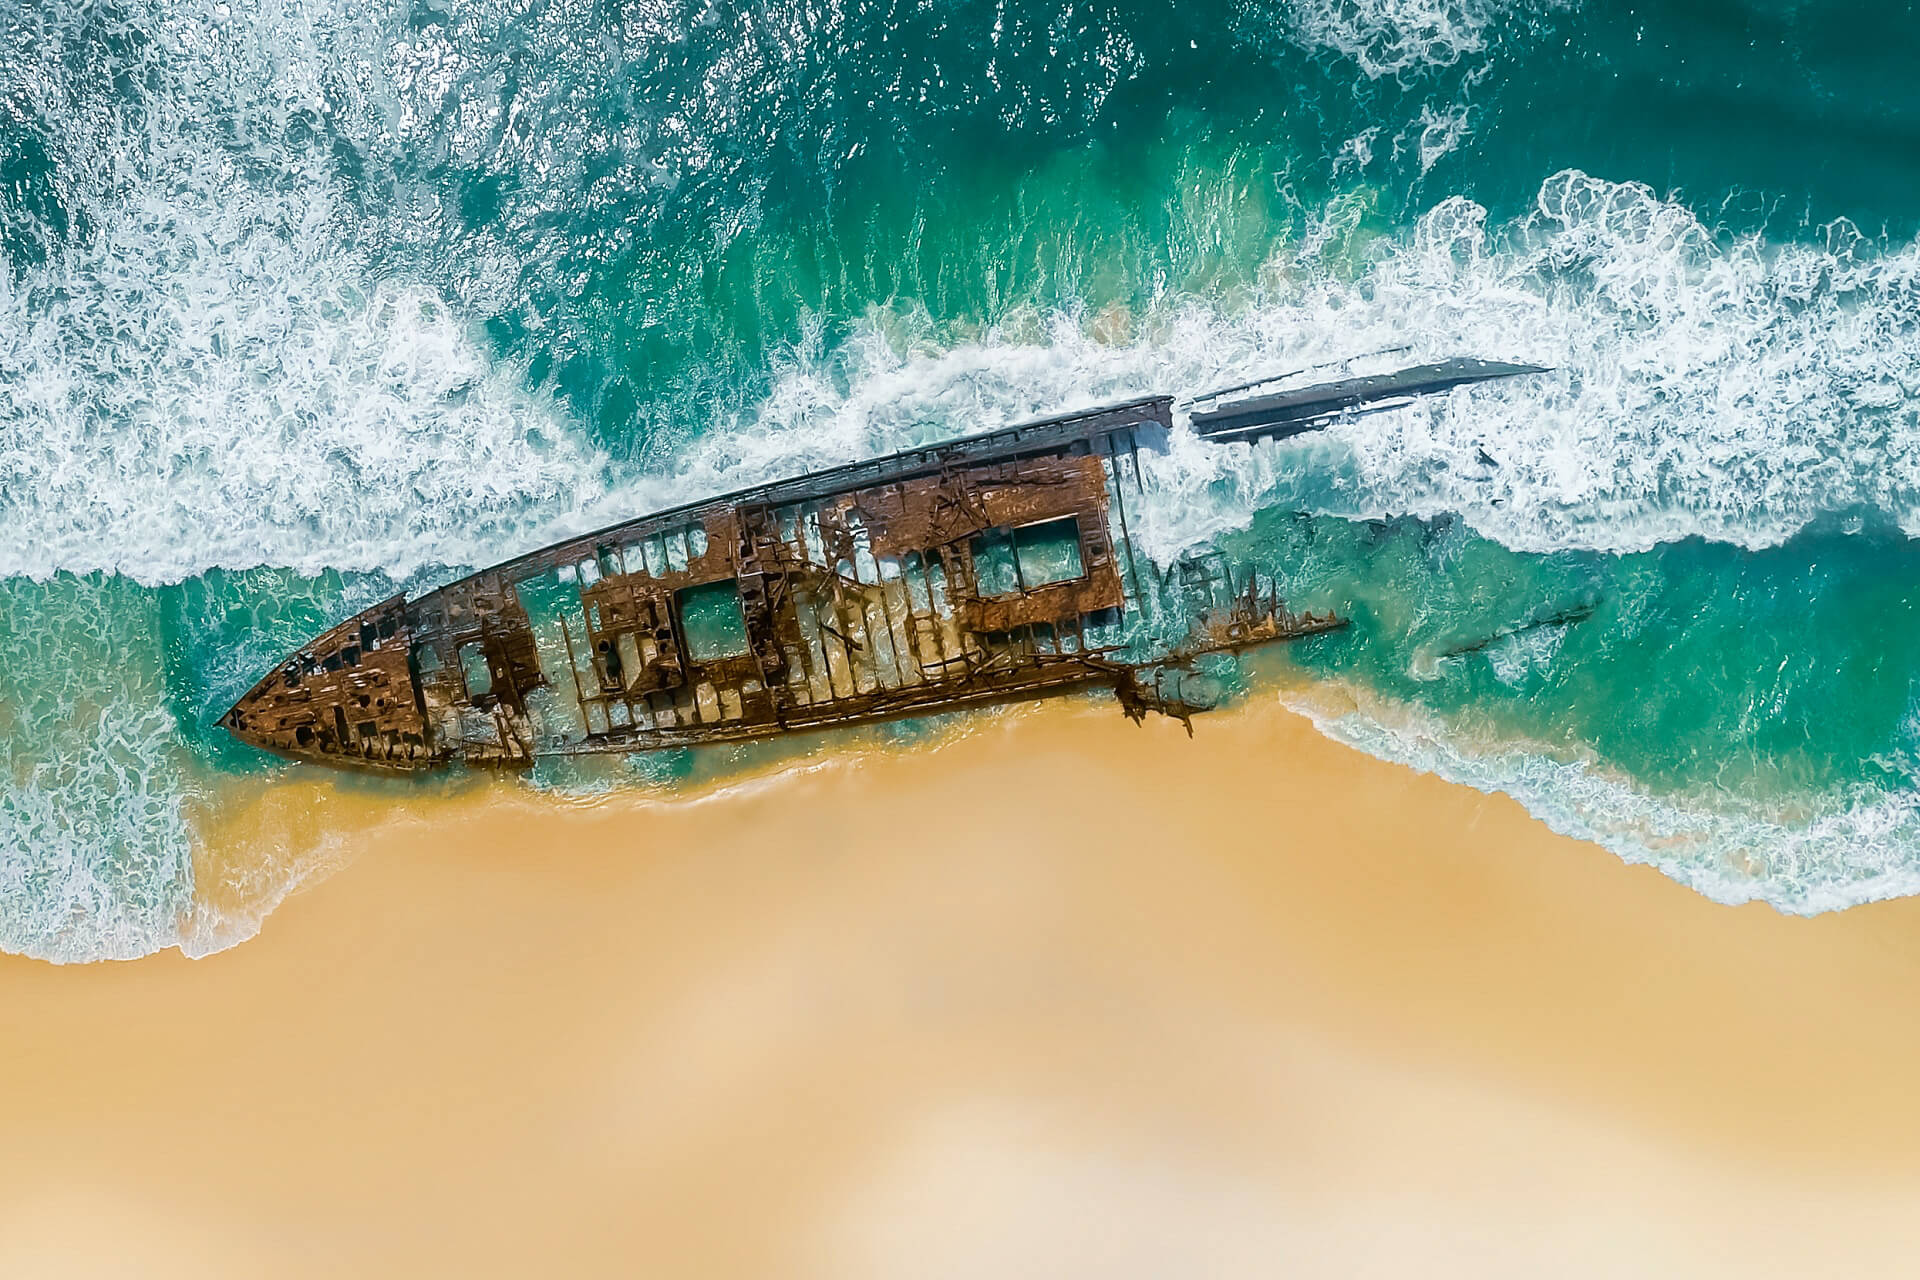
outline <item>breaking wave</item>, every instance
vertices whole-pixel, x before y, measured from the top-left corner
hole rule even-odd
[[[1351,517],[1454,514],[1514,549],[1635,550],[1693,535],[1755,547],[1781,542],[1821,515],[1872,510],[1919,529],[1920,247],[1879,245],[1838,222],[1815,245],[1724,234],[1646,188],[1569,171],[1546,181],[1530,215],[1491,230],[1483,208],[1459,196],[1439,203],[1398,242],[1347,258],[1359,221],[1335,203],[1275,259],[1251,301],[1233,308],[1173,294],[1139,314],[1016,313],[979,340],[942,346],[932,324],[878,316],[833,348],[805,344],[789,353],[769,395],[682,448],[668,475],[618,472],[554,404],[531,397],[518,370],[487,359],[446,304],[420,289],[385,282],[364,294],[299,234],[190,232],[202,249],[169,273],[182,241],[103,235],[87,287],[54,304],[0,307],[0,349],[20,375],[0,409],[8,574],[116,571],[150,582],[255,563],[411,572],[426,563],[463,563],[682,495],[1132,393],[1187,391],[1395,347],[1409,360],[1462,353],[1537,361],[1555,372],[1352,423],[1305,461],[1284,449],[1182,450],[1169,474],[1190,529],[1153,531],[1166,552],[1280,499]]]
[[[709,253],[750,224],[770,155],[830,158],[864,145],[825,104],[843,90],[910,101],[933,118],[989,104],[1006,124],[1034,130],[1082,124],[1139,62],[1124,34],[1047,12],[960,22],[942,38],[978,37],[969,72],[923,86],[900,29],[891,49],[843,15],[823,34],[803,10],[724,15],[701,1],[627,6],[611,29],[575,0],[516,5],[186,0],[182,3],[30,8],[1,16],[0,115],[16,130],[23,198],[0,206],[0,515],[14,535],[0,546],[0,575],[110,571],[161,584],[220,565],[410,571],[424,564],[484,562],[610,487],[598,437],[483,336],[482,325],[552,330],[559,359],[580,353],[568,331],[601,324],[578,300],[588,276],[615,255],[672,289],[699,265],[648,256],[645,228],[672,208],[736,202]],[[826,51],[871,49],[839,66]],[[528,74],[558,63],[567,77]]]
[[[1305,48],[1347,59],[1370,80],[1404,77],[1481,61],[1502,41],[1516,32],[1527,32],[1557,10],[1572,7],[1573,0],[1305,0],[1276,7],[1255,1],[1241,10],[1242,28],[1276,31]]]
[[[1528,216],[1491,230],[1483,208],[1459,196],[1439,203],[1402,239],[1351,258],[1359,220],[1335,204],[1269,264],[1266,284],[1241,308],[1172,296],[1141,314],[1025,313],[999,325],[985,340],[940,347],[927,323],[877,319],[836,349],[796,349],[765,402],[686,449],[671,484],[638,482],[641,508],[672,490],[707,490],[1051,411],[1153,391],[1195,391],[1390,348],[1400,362],[1460,354],[1541,362],[1552,374],[1460,390],[1449,397],[1358,421],[1301,445],[1219,448],[1178,440],[1143,533],[1156,557],[1245,522],[1258,507],[1280,502],[1347,518],[1454,515],[1513,549],[1631,551],[1694,536],[1755,548],[1781,543],[1822,516],[1880,512],[1910,532],[1920,530],[1920,246],[1882,246],[1837,222],[1813,245],[1718,232],[1683,205],[1642,187],[1568,171],[1545,181]]]
[[[334,162],[341,115],[329,103],[325,30],[304,10],[217,16],[227,5],[181,4],[150,13],[66,12],[68,29],[10,29],[9,45],[35,56],[1,81],[17,117],[46,154],[39,218],[9,220],[0,260],[0,515],[11,535],[0,546],[0,576],[115,571],[148,583],[174,581],[215,566],[361,567],[454,558],[511,533],[526,510],[596,483],[596,456],[546,403],[527,393],[522,373],[489,357],[464,314],[431,286],[383,278],[360,222],[375,215]]]
[[[1513,548],[1638,548],[1691,535],[1764,546],[1828,512],[1873,508],[1912,528],[1920,513],[1920,464],[1907,397],[1920,381],[1912,321],[1918,249],[1880,244],[1837,222],[1812,244],[1727,234],[1646,188],[1567,171],[1546,181],[1530,214],[1498,228],[1467,198],[1444,199],[1396,239],[1367,242],[1364,201],[1337,195],[1272,259],[1261,286],[1230,306],[1169,292],[1119,327],[1080,314],[1011,315],[970,344],[877,321],[829,349],[803,344],[764,400],[667,459],[671,479],[616,466],[567,409],[490,349],[477,327],[533,288],[514,261],[565,265],[548,237],[554,203],[585,180],[582,156],[629,167],[650,155],[661,187],[723,163],[715,147],[743,85],[770,92],[782,37],[768,26],[708,70],[679,106],[683,127],[640,116],[608,122],[609,137],[575,137],[582,103],[559,93],[506,94],[502,68],[579,43],[577,13],[545,4],[516,26],[491,5],[462,6],[400,40],[409,7],[307,5],[220,22],[215,5],[186,4],[82,32],[31,31],[39,57],[10,78],[14,116],[33,125],[60,176],[35,242],[9,221],[0,271],[0,513],[16,536],[0,546],[0,574],[119,572],[151,584],[253,563],[411,574],[424,565],[471,563],[690,491],[1130,392],[1186,391],[1380,348],[1535,359],[1557,373],[1353,425],[1307,474],[1266,454],[1182,455],[1172,483],[1213,498],[1190,521],[1197,537],[1277,498],[1344,515],[1455,513]],[[417,190],[353,180],[334,152],[343,141],[373,163],[405,149],[454,166],[518,161],[533,178],[487,234],[428,244]],[[1431,29],[1479,33],[1513,17],[1495,7],[1328,10],[1415,44]],[[697,13],[636,11],[614,53],[580,50],[597,87]],[[1467,126],[1460,108],[1431,115],[1419,145],[1423,171]],[[131,62],[143,90],[129,103],[99,101],[98,73]],[[436,265],[437,282],[384,274],[394,242]],[[1307,25],[1334,20],[1306,3],[1286,11]]]
[[[1724,790],[1688,796],[1661,796],[1590,760],[1560,758],[1530,744],[1479,738],[1432,714],[1347,686],[1351,705],[1334,710],[1328,693],[1283,696],[1284,704],[1309,718],[1323,734],[1360,750],[1485,792],[1508,794],[1557,832],[1601,845],[1629,863],[1649,865],[1716,902],[1732,905],[1760,900],[1787,914],[1812,915],[1920,892],[1920,792],[1884,790],[1863,784],[1772,808]]]
[[[0,785],[0,950],[59,960],[130,958],[173,944],[191,899],[192,871],[182,754],[159,663],[142,639],[154,620],[129,588],[74,582],[51,594],[0,581]]]
[[[354,611],[378,598],[372,585],[303,594],[297,581],[274,593],[209,587],[204,579],[161,595],[121,577],[60,575],[44,582],[0,577],[0,950],[61,962],[134,958],[172,945],[199,956],[245,938],[284,896],[328,864],[339,841],[304,812],[236,824],[233,811],[258,801],[261,781],[218,768],[198,727],[240,693],[259,671],[337,610]],[[191,639],[224,626],[237,637],[196,656]],[[232,828],[228,847],[209,845],[210,827]]]

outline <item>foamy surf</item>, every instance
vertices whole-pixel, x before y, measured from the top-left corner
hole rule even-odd
[[[1920,528],[1920,443],[1908,397],[1920,384],[1920,347],[1910,331],[1920,248],[1873,245],[1841,223],[1817,246],[1717,234],[1682,204],[1572,171],[1546,181],[1529,216],[1493,230],[1479,205],[1452,197],[1355,268],[1318,243],[1303,257],[1283,249],[1248,302],[1232,307],[1171,293],[1128,322],[1138,336],[1115,342],[1082,313],[1003,321],[982,340],[938,348],[935,338],[869,322],[834,350],[797,349],[765,398],[683,448],[664,474],[616,471],[556,405],[523,391],[520,372],[486,359],[451,305],[419,289],[292,273],[256,295],[216,274],[159,282],[129,302],[97,276],[73,299],[36,307],[33,291],[15,292],[0,327],[17,380],[0,412],[0,440],[12,479],[0,503],[15,530],[0,571],[31,576],[106,569],[153,583],[253,563],[413,573],[426,564],[469,563],[684,494],[722,490],[804,468],[1144,391],[1188,391],[1395,347],[1409,360],[1469,353],[1551,364],[1555,373],[1351,424],[1303,464],[1264,448],[1180,457],[1169,491],[1197,537],[1277,500],[1354,518],[1452,513],[1516,550],[1636,550],[1694,535],[1754,548],[1779,543],[1823,515],[1871,510]],[[1174,552],[1185,535],[1169,528],[1155,545]]]
[[[1789,914],[1812,915],[1920,892],[1920,798],[1910,791],[1889,792],[1865,784],[1772,806],[1726,791],[1688,795],[1660,795],[1594,760],[1562,758],[1533,743],[1485,739],[1429,712],[1350,687],[1284,695],[1281,701],[1338,742],[1484,792],[1508,794],[1556,832],[1601,845],[1628,863],[1648,865],[1715,901],[1731,905],[1760,901]]]
[[[1574,0],[1305,0],[1273,7],[1251,2],[1240,11],[1240,26],[1256,33],[1277,32],[1305,49],[1346,60],[1370,80],[1413,77],[1468,64],[1480,63],[1503,41],[1531,31],[1557,11],[1573,7]]]
[[[1920,384],[1920,347],[1911,330],[1920,247],[1870,243],[1845,223],[1824,229],[1819,246],[1716,231],[1680,202],[1571,170],[1546,180],[1529,215],[1493,229],[1483,208],[1458,196],[1435,205],[1404,237],[1349,256],[1352,228],[1311,235],[1278,251],[1244,305],[1230,307],[1173,293],[1124,320],[1075,312],[1012,318],[980,340],[941,347],[929,328],[869,323],[836,350],[798,349],[764,400],[683,452],[671,483],[629,485],[628,493],[712,490],[1047,412],[1153,391],[1188,392],[1387,350],[1406,363],[1464,353],[1552,365],[1553,374],[1472,389],[1348,425],[1292,448],[1176,448],[1147,519],[1149,545],[1162,560],[1276,502],[1344,518],[1455,515],[1512,549],[1634,551],[1694,536],[1754,548],[1780,544],[1822,516],[1877,511],[1911,531],[1920,526],[1920,443],[1908,397]]]
[[[1262,460],[1182,463],[1182,509],[1195,486],[1228,493],[1227,514],[1195,518],[1197,535],[1271,499],[1347,516],[1454,513],[1514,548],[1640,548],[1694,534],[1754,546],[1779,542],[1824,512],[1870,509],[1915,526],[1920,467],[1904,402],[1920,371],[1907,319],[1920,252],[1833,225],[1817,244],[1727,233],[1644,187],[1567,171],[1544,182],[1530,214],[1498,227],[1469,199],[1442,199],[1399,236],[1371,240],[1363,202],[1337,195],[1276,251],[1257,288],[1229,303],[1165,286],[1130,322],[1130,339],[1086,315],[999,316],[981,341],[958,344],[866,326],[832,349],[800,348],[765,399],[645,473],[614,467],[570,409],[490,351],[478,325],[527,284],[499,232],[434,245],[405,183],[379,197],[343,178],[329,148],[348,143],[372,166],[418,146],[476,166],[523,160],[528,218],[586,180],[581,156],[654,152],[667,173],[718,163],[693,137],[638,120],[549,155],[486,103],[483,90],[528,52],[570,48],[573,16],[561,5],[523,29],[480,2],[397,43],[406,7],[363,10],[316,1],[276,14],[193,5],[134,12],[91,40],[77,13],[29,30],[31,59],[13,80],[57,166],[67,237],[20,238],[0,275],[0,513],[16,536],[0,546],[0,574],[119,572],[151,584],[255,564],[412,574],[426,565],[471,563],[681,494],[1141,390],[1187,391],[1391,346],[1417,357],[1466,353],[1536,360],[1559,375],[1359,424],[1301,480]],[[1314,0],[1279,15],[1352,54],[1391,39],[1394,64],[1444,65],[1539,17],[1532,8],[1479,3],[1322,5]],[[1413,146],[1422,172],[1469,135],[1469,107],[1423,105]],[[671,30],[662,12],[584,63],[596,93]],[[780,73],[770,50],[752,42],[719,65],[736,91],[772,91]],[[130,43],[144,88],[132,105],[101,96]],[[537,98],[542,138],[566,137],[564,99]],[[407,278],[390,273],[396,247],[431,268]]]
[[[0,834],[0,949],[58,960],[130,958],[173,944],[192,891],[191,849],[186,824],[185,755],[167,701],[159,654],[142,640],[154,621],[128,585],[70,583],[65,590],[47,594],[21,582],[0,582]]]

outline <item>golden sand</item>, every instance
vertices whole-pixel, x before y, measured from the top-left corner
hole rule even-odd
[[[581,807],[498,788],[373,825],[375,801],[286,786],[263,802],[361,827],[343,869],[284,904],[256,939],[213,957],[65,968],[0,958],[0,1277],[689,1276],[709,1277],[1907,1275],[1920,1251],[1920,902],[1889,903],[1807,921],[1712,904],[1647,870],[1548,832],[1512,804],[1356,755],[1271,705],[1204,719],[1191,743],[1170,723],[1130,729],[1109,710],[1059,704],[999,716],[934,751],[864,753],[670,802],[628,795]]]

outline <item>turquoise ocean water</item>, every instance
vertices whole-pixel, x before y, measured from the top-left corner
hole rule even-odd
[[[1158,560],[1206,543],[1275,568],[1297,606],[1340,606],[1356,627],[1292,649],[1326,733],[1518,799],[1544,818],[1718,897],[1807,913],[1920,890],[1920,87],[1920,22],[1905,4],[1723,0],[1654,6],[1577,0],[1188,0],[1182,3],[720,3],[649,0],[0,0],[0,949],[68,961],[211,948],[238,936],[192,913],[195,832],[235,792],[288,768],[231,744],[210,722],[280,651],[383,594],[704,491],[1143,391],[1187,392],[1381,348],[1540,361],[1553,375],[1471,390],[1285,447],[1217,449],[1177,440],[1134,531]],[[635,785],[670,786],[685,760],[623,765]],[[312,850],[260,851],[291,878]]]

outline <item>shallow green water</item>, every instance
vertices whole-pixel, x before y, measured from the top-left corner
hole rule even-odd
[[[0,5],[0,734],[0,948],[71,960],[180,944],[196,812],[218,808],[226,781],[284,767],[232,745],[210,722],[275,654],[380,595],[692,494],[1143,390],[1187,392],[1368,350],[1536,359],[1555,374],[1349,425],[1325,439],[1255,452],[1176,443],[1135,531],[1158,560],[1208,542],[1278,572],[1297,606],[1339,606],[1357,625],[1292,651],[1322,687],[1353,689],[1365,711],[1321,719],[1337,737],[1517,796],[1545,817],[1721,897],[1811,911],[1920,888],[1914,645],[1920,513],[1920,188],[1915,16],[1906,5],[1497,3],[1492,0],[1296,0],[1282,4],[823,5],[347,0]],[[534,785],[673,785],[706,764],[675,757],[534,779]]]

